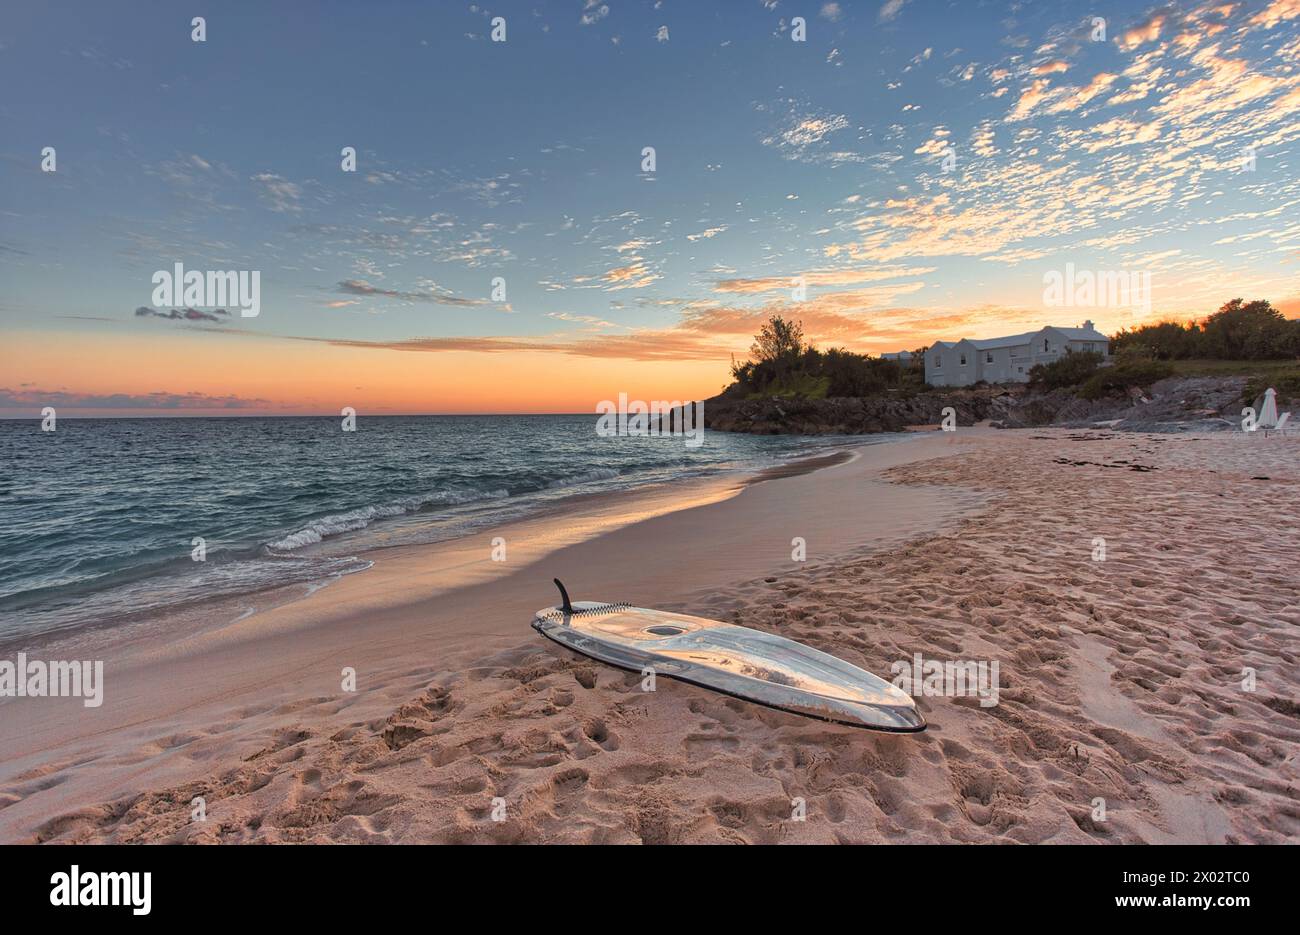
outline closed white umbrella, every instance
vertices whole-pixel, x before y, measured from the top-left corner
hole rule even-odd
[[[1262,428],[1274,428],[1278,422],[1278,415],[1276,401],[1276,391],[1272,388],[1267,388],[1264,399],[1257,421],[1258,426]]]

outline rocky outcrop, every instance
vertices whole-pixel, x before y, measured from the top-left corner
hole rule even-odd
[[[1072,389],[1030,394],[1025,386],[986,387],[894,397],[806,399],[785,398],[739,399],[717,396],[704,402],[704,422],[707,429],[764,434],[863,434],[900,431],[909,426],[938,424],[946,407],[955,409],[958,425],[969,425],[987,419],[1000,428],[1065,427],[1102,427],[1131,431],[1162,432],[1201,432],[1239,428],[1245,377],[1173,377],[1156,383],[1148,390],[1132,387],[1126,395],[1091,401],[1077,397]]]
[[[838,398],[816,399],[774,398],[742,400],[717,397],[704,401],[704,422],[707,429],[764,434],[863,434],[901,431],[908,425],[939,424],[945,406],[954,409],[958,425],[971,425],[990,417],[992,395],[985,390],[947,393],[925,393],[907,397]]]
[[[1077,398],[1071,390],[1057,390],[1049,393],[998,397],[991,418],[995,426],[1009,428],[1056,426],[1078,428],[1095,426],[1130,431],[1159,432],[1200,432],[1239,428],[1241,397],[1246,381],[1245,377],[1172,377],[1153,384],[1148,391],[1134,386],[1123,396],[1092,401]]]

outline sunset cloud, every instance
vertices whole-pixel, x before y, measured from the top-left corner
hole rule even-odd
[[[1055,60],[1042,63],[1033,67],[1031,70],[1034,75],[1048,75],[1067,71],[1070,67],[1069,63],[1063,60]]]
[[[1270,29],[1280,23],[1293,19],[1300,18],[1300,0],[1272,0],[1266,7],[1255,15],[1251,20],[1252,24],[1259,25]]]
[[[626,289],[641,289],[647,287],[660,278],[659,274],[652,272],[645,263],[639,260],[628,265],[608,270],[602,277],[607,284],[610,291],[614,291]]]
[[[1060,89],[1061,93],[1061,99],[1054,102],[1049,109],[1051,113],[1059,113],[1076,110],[1096,97],[1108,88],[1116,79],[1117,75],[1103,72],[1095,75],[1087,85],[1081,87]]]
[[[936,267],[894,267],[890,268],[854,268],[807,271],[785,277],[767,277],[751,279],[724,279],[715,283],[715,291],[725,293],[759,294],[781,290],[789,290],[800,284],[811,286],[842,285],[924,275],[934,271]]]
[[[1147,42],[1153,42],[1159,39],[1161,32],[1167,20],[1167,15],[1161,12],[1152,14],[1145,20],[1121,33],[1117,40],[1117,44],[1124,50],[1129,51]]]

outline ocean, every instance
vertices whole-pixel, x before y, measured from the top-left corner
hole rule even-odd
[[[600,437],[594,415],[361,417],[354,432],[343,432],[339,417],[60,419],[54,432],[41,432],[39,421],[0,421],[0,641],[6,643],[183,608],[200,602],[295,583],[319,583],[369,567],[363,553],[377,546],[440,541],[564,506],[567,498],[759,468],[841,444],[890,440],[705,433],[702,447],[687,447],[682,438]]]

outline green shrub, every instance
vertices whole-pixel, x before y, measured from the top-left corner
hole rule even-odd
[[[897,385],[899,381],[899,368],[896,362],[870,358],[841,349],[831,349],[820,356],[818,371],[829,379],[828,395],[836,397],[858,397],[882,394],[889,385]]]
[[[830,380],[826,377],[799,373],[786,375],[773,381],[763,391],[750,393],[749,398],[781,397],[788,398],[820,399],[827,397]]]
[[[1028,386],[1030,390],[1045,391],[1076,386],[1088,380],[1099,368],[1103,360],[1103,356],[1096,352],[1069,353],[1058,359],[1046,364],[1036,364],[1030,369],[1028,377]]]
[[[1095,400],[1114,393],[1126,391],[1130,387],[1148,387],[1152,384],[1173,374],[1174,370],[1173,366],[1167,362],[1154,360],[1128,360],[1109,367],[1099,369],[1080,388],[1078,395],[1085,399]]]
[[[1290,373],[1253,376],[1249,379],[1242,393],[1242,402],[1246,405],[1253,405],[1264,393],[1269,388],[1275,389],[1278,395],[1279,401],[1295,399],[1300,399],[1300,368],[1297,371]]]

